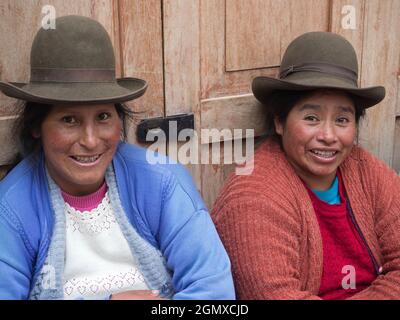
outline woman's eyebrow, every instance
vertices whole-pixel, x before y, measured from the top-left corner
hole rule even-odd
[[[299,111],[302,111],[310,109],[313,110],[317,111],[321,109],[321,106],[320,105],[310,104],[304,104],[300,109]]]
[[[76,109],[78,108],[76,108],[67,106],[68,107],[59,108],[55,109],[55,112],[60,113],[77,113],[80,111]]]
[[[321,106],[320,105],[312,104],[305,104],[298,110],[301,112],[305,110],[312,110],[317,111],[321,110]],[[339,105],[338,108],[339,108],[341,112],[345,112],[353,114],[355,114],[355,112],[353,108],[349,106],[343,106]]]
[[[349,106],[339,106],[337,107],[341,110],[340,111],[345,112],[352,113],[350,114],[355,114],[355,112],[353,108]]]

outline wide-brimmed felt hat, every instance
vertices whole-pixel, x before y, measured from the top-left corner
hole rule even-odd
[[[86,17],[70,15],[55,19],[55,29],[47,29],[41,28],[37,33],[34,39],[31,50],[31,74],[29,83],[0,82],[0,89],[6,95],[23,100],[48,104],[81,103],[85,104],[102,103],[116,103],[131,100],[143,95],[147,87],[146,81],[134,78],[125,78],[115,79],[115,58],[112,44],[108,33],[99,22]]]
[[[264,104],[267,104],[272,94],[278,91],[308,91],[318,89],[335,89],[342,90],[350,94],[356,101],[359,106],[366,108],[373,106],[385,98],[385,88],[381,86],[359,88],[357,83],[358,77],[358,65],[356,53],[351,43],[341,36],[328,32],[309,32],[298,37],[290,43],[283,56],[278,79],[264,76],[256,77],[252,83],[252,90],[256,98]]]

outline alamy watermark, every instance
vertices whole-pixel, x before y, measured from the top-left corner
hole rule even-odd
[[[354,266],[350,265],[344,265],[342,269],[342,274],[346,274],[347,275],[343,277],[341,285],[342,285],[342,288],[346,290],[351,289],[356,289],[356,271]]]
[[[343,29],[347,29],[354,30],[356,29],[356,8],[352,5],[344,5],[342,8],[341,13],[343,16],[341,21],[341,25]]]
[[[146,156],[147,161],[151,164],[159,164],[174,163],[178,162],[185,165],[190,164],[238,164],[235,170],[237,175],[248,175],[252,173],[254,166],[253,156],[254,152],[254,129],[222,129],[220,130],[215,128],[207,129],[201,129],[199,134],[194,129],[183,129],[178,133],[176,121],[169,121],[168,140],[167,135],[162,129],[149,130],[146,136],[146,142],[154,142],[147,151]],[[223,155],[222,157],[221,143],[223,143]],[[167,152],[167,148],[169,157],[164,156]]]
[[[42,19],[41,24],[43,29],[47,30],[52,29],[56,29],[56,10],[54,6],[50,5],[46,5],[44,6],[43,6],[41,11],[44,16]]]

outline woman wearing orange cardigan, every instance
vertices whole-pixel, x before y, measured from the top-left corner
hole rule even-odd
[[[366,109],[380,102],[386,93],[383,87],[357,88],[358,68],[356,55],[350,43],[338,35],[322,32],[312,32],[300,36],[289,45],[282,60],[279,80],[260,76],[253,81],[253,91],[256,98],[266,105],[271,117],[272,135],[259,147],[254,156],[254,171],[250,175],[232,176],[214,205],[213,218],[231,260],[238,299],[400,299],[400,179],[394,171],[355,143],[359,121]]]

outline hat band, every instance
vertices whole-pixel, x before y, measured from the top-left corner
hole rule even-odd
[[[115,69],[77,69],[55,68],[31,68],[31,82],[115,82]]]
[[[280,72],[280,79],[284,79],[289,75],[296,72],[308,71],[317,72],[328,74],[341,77],[351,81],[357,86],[357,82],[358,76],[356,72],[343,66],[326,63],[304,63],[299,65],[293,65],[285,69]]]

